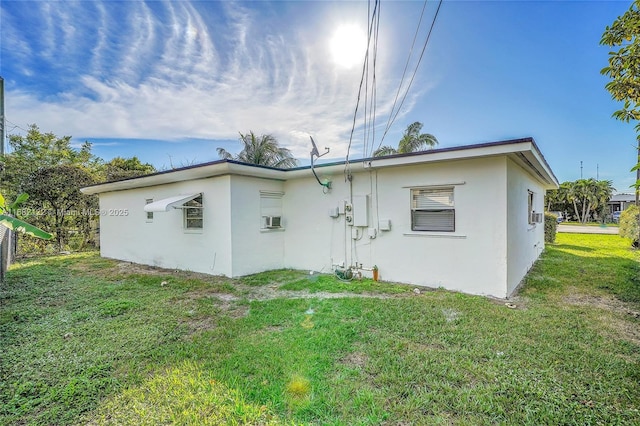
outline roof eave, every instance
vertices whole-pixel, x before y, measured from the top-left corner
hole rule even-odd
[[[285,180],[284,170],[265,167],[258,167],[237,162],[231,161],[221,161],[198,166],[194,166],[170,171],[157,173],[129,179],[99,184],[81,188],[81,192],[88,195],[138,188],[154,186],[190,180],[201,179],[232,174],[266,178],[280,180]]]
[[[541,182],[546,189],[556,189],[559,185],[557,179],[532,138],[510,140],[457,147],[440,148],[422,152],[381,157],[366,158],[351,162],[353,172],[361,172],[369,169],[395,167],[418,164],[505,155],[513,158]],[[153,186],[190,180],[207,178],[225,175],[238,175],[279,180],[283,181],[294,178],[310,176],[310,166],[288,169],[279,169],[242,163],[231,160],[222,160],[214,162],[177,169],[125,180],[94,185],[80,189],[85,194],[93,194]],[[315,168],[325,174],[344,173],[346,161],[334,163],[316,164]],[[361,165],[359,169],[352,166]]]

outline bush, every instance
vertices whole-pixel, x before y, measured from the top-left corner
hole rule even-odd
[[[554,243],[556,238],[557,226],[557,216],[553,214],[546,212],[544,216],[544,232],[545,236],[544,238],[546,243]]]
[[[634,245],[636,245],[638,240],[638,206],[632,205],[625,210],[620,214],[619,225],[619,235],[624,238],[628,238],[632,240]]]

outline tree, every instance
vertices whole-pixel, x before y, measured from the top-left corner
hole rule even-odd
[[[551,190],[547,191],[546,195],[547,207],[547,211],[558,211],[564,213],[566,217],[567,212],[573,209],[573,205],[569,202],[568,198],[568,194],[572,186],[572,182],[564,182],[555,190]]]
[[[638,245],[639,225],[638,227],[639,213],[638,215],[639,210],[637,206],[633,205],[621,212],[619,223],[619,235],[624,238],[628,238],[632,240],[632,245],[636,246]]]
[[[223,159],[234,160],[246,163],[266,166],[280,168],[289,168],[297,166],[297,161],[292,155],[289,149],[280,146],[276,139],[271,135],[262,135],[258,138],[251,130],[249,134],[244,134],[240,133],[240,142],[244,145],[242,150],[238,155],[234,156],[223,148],[217,148],[218,155]]]
[[[42,133],[36,125],[30,125],[26,135],[9,135],[10,152],[0,158],[2,163],[0,185],[2,193],[11,197],[15,197],[24,192],[32,195],[17,212],[19,218],[46,229],[55,229],[58,248],[62,248],[62,243],[71,230],[75,230],[79,235],[87,230],[91,217],[81,213],[95,211],[86,207],[98,206],[96,196],[76,196],[74,205],[67,203],[55,209],[43,194],[43,190],[68,192],[74,189],[78,195],[80,187],[97,181],[101,174],[102,161],[91,153],[92,145],[85,141],[78,150],[71,146],[71,136],[59,137],[52,133]],[[72,217],[64,214],[56,219],[55,214],[70,210],[76,214]],[[47,172],[58,168],[59,176]],[[75,172],[78,168],[82,172]]]
[[[24,191],[23,184],[32,173],[41,168],[45,168],[63,164],[73,164],[82,166],[89,170],[95,170],[101,161],[91,153],[91,146],[90,142],[84,142],[79,150],[72,148],[71,143],[71,136],[59,137],[52,133],[42,133],[35,124],[30,126],[25,136],[19,135],[10,135],[8,140],[12,151],[1,158],[3,174],[1,182],[2,190],[6,195],[16,196]]]
[[[608,65],[601,70],[602,74],[611,78],[610,82],[606,84],[606,88],[610,93],[613,99],[623,103],[621,108],[613,113],[613,117],[624,122],[628,122],[640,120],[640,0],[635,0],[631,5],[629,10],[615,20],[611,26],[607,26],[599,44],[619,48],[609,52]],[[636,138],[637,142],[637,164],[630,171],[636,171],[636,181],[634,185],[636,196],[636,205],[640,205],[640,124],[636,124],[635,129],[638,134]]]
[[[598,180],[596,186],[596,194],[597,204],[594,208],[597,213],[598,213],[599,217],[604,218],[608,203],[612,196],[615,189],[612,185],[612,181],[608,180]]]
[[[56,242],[59,250],[62,250],[67,239],[69,229],[75,227],[81,234],[86,236],[92,214],[96,209],[95,197],[87,197],[80,192],[80,188],[95,183],[93,176],[86,170],[80,166],[62,164],[38,169],[29,176],[24,185],[32,200],[42,213],[36,216],[36,220],[40,223],[47,225],[55,230]]]
[[[383,146],[374,151],[373,156],[376,157],[398,154],[403,154],[425,150],[426,149],[435,147],[438,143],[436,137],[431,134],[425,133],[420,133],[424,124],[418,122],[414,122],[408,126],[404,133],[402,138],[399,142],[397,149],[390,146]]]
[[[593,211],[602,211],[611,197],[614,190],[612,186],[612,182],[607,180],[599,181],[592,178],[588,179],[580,179],[570,183],[566,193],[567,201],[571,203],[574,209],[575,214],[582,223],[586,223]]]
[[[126,179],[140,176],[156,172],[156,170],[154,166],[148,163],[142,163],[135,155],[134,157],[128,158],[116,157],[104,164],[103,174],[106,181],[112,181]]]

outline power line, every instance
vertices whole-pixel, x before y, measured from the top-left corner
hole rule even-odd
[[[439,0],[438,6],[435,13],[429,30],[426,38],[419,58],[410,81],[409,82],[400,104],[394,115],[393,112],[393,108],[391,113],[392,117],[385,130],[382,137],[378,147],[380,147],[385,137],[400,111],[405,101],[414,80],[428,44],[440,10],[442,4],[442,0]]]
[[[369,54],[373,29],[374,20],[378,12],[379,0],[375,0],[373,13],[371,16],[370,24],[369,22],[367,47],[363,64],[362,73],[358,92],[356,105],[354,113],[352,127],[345,162],[345,175],[348,175],[348,171],[350,167],[349,160],[350,151],[352,144],[353,138],[360,101],[362,93],[362,88],[365,78],[365,73],[368,68]]]
[[[375,18],[375,27],[373,35],[373,53],[371,79],[371,96],[369,102],[367,102],[369,91],[369,66],[371,60],[368,61],[367,72],[367,80],[365,88],[365,100],[364,123],[364,135],[363,160],[369,155],[369,141],[370,143],[370,151],[373,152],[375,140],[375,126],[377,102],[377,93],[376,74],[377,56],[379,35],[381,8],[381,3],[378,8],[378,12]]]
[[[419,34],[427,4],[429,0],[424,0],[423,6],[420,17],[409,52],[407,59],[399,85],[393,102],[391,110],[380,145],[381,145],[384,138],[388,130],[391,125],[391,119],[397,103],[404,81],[409,65],[413,52],[417,38]]]
[[[6,131],[8,133],[16,129],[17,128],[23,131],[28,132],[29,130],[24,128],[17,124],[5,118],[5,121],[13,126],[12,127],[12,128]]]

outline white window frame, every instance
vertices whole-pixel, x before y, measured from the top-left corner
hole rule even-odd
[[[537,225],[534,219],[534,215],[535,211],[534,208],[535,198],[535,194],[533,191],[529,190],[527,192],[527,210],[528,224],[533,226]]]
[[[186,202],[182,205],[183,215],[183,228],[188,231],[200,231],[204,228],[203,205],[203,198],[202,194],[192,200]],[[188,221],[195,221],[200,220],[200,226],[190,226]],[[196,216],[190,216],[197,212],[200,214]]]
[[[435,232],[454,233],[456,229],[455,210],[455,191],[454,186],[445,186],[421,187],[410,188],[411,231],[416,232],[426,233]],[[439,225],[436,222],[433,226],[423,225],[421,226],[416,223],[418,214],[431,216],[434,221],[442,220],[443,223]],[[421,204],[418,201],[420,196],[428,197],[428,194],[432,194],[431,200],[423,199]],[[447,201],[443,196],[449,197]]]
[[[260,231],[265,232],[284,231],[282,200],[285,192],[277,191],[260,190]],[[267,226],[269,217],[280,217],[280,226],[274,227]]]
[[[153,212],[145,212],[146,214],[146,222],[149,223],[153,222],[154,215]],[[151,204],[153,201],[153,199],[151,198],[149,199],[145,199],[145,205]]]

